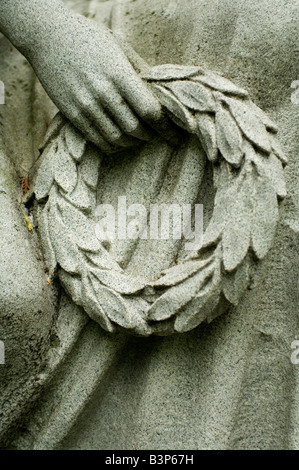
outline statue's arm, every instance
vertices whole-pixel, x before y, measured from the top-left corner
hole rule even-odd
[[[53,29],[58,28],[60,20],[67,16],[68,10],[60,0],[53,0],[49,1],[45,0],[0,0],[0,29],[15,45],[19,49],[25,53],[34,46],[34,42],[39,39],[41,32],[45,33],[52,21],[56,21],[52,25]]]
[[[61,0],[0,0],[0,29],[23,55],[28,59],[48,94],[56,105],[70,121],[80,129],[88,139],[108,151],[115,146],[128,146],[136,139],[147,139],[147,133],[142,122],[156,123],[161,118],[160,105],[152,95],[138,76],[108,29],[70,11]]]

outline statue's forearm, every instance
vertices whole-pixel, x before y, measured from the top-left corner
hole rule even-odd
[[[70,11],[66,8],[61,0],[0,0],[0,30],[20,51],[26,55],[34,51],[35,47],[40,47],[43,43],[49,47],[49,41],[51,41],[51,36],[57,32],[62,28],[66,18],[70,15]]]

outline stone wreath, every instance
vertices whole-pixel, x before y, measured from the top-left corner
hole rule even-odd
[[[134,334],[145,336],[153,334],[163,335],[191,330],[203,322],[211,322],[219,313],[220,304],[237,305],[250,282],[250,273],[253,266],[265,257],[271,247],[278,219],[278,204],[286,195],[286,190],[283,169],[287,161],[276,137],[278,128],[248,97],[248,93],[217,73],[202,70],[198,67],[163,65],[151,68],[143,78],[149,83],[172,121],[189,133],[197,136],[199,152],[202,147],[213,168],[213,178],[216,191],[213,214],[203,237],[203,244],[196,255],[166,270],[153,282],[127,275],[96,237],[94,213],[99,172],[99,155],[77,130],[59,112],[51,123],[43,147],[43,160],[38,172],[35,188],[35,193],[38,204],[38,224],[46,265],[51,273],[57,271],[61,283],[74,302],[82,307],[92,319],[109,332],[124,329]]]

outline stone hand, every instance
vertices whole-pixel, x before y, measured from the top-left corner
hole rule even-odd
[[[71,15],[64,31],[52,42],[50,51],[42,47],[28,57],[41,82],[53,101],[68,119],[91,141],[97,145],[104,151],[111,152],[114,148],[131,146],[137,139],[148,140],[148,132],[143,122],[156,123],[161,117],[161,111],[159,103],[152,95],[137,74],[115,41],[110,31],[83,17],[75,15]]]
[[[161,106],[135,71],[111,33],[107,28],[72,12],[55,0],[51,6],[47,0],[28,2],[21,2],[25,4],[22,13],[11,13],[11,9],[0,6],[4,10],[0,25],[2,30],[30,62],[47,93],[62,113],[91,141],[107,152],[112,152],[117,148],[130,146],[141,140],[148,140],[150,135],[146,122],[155,128],[161,118]],[[26,22],[26,32],[20,30],[20,24]],[[3,18],[10,19],[5,22]],[[21,18],[15,18],[19,14]]]

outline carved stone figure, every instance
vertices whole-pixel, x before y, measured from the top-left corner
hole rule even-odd
[[[16,15],[9,0],[0,6],[1,28],[32,66],[52,101],[48,98],[29,65],[3,36],[0,43],[1,79],[6,86],[6,104],[0,108],[2,131],[0,143],[2,172],[0,191],[2,218],[2,279],[0,339],[5,343],[6,364],[1,367],[1,446],[22,449],[78,448],[83,449],[171,448],[264,449],[297,448],[296,369],[290,359],[297,330],[297,294],[298,260],[296,250],[298,227],[298,204],[295,181],[296,132],[299,114],[290,97],[290,86],[296,75],[295,8],[290,5],[209,2],[191,0],[187,6],[177,1],[69,2],[71,8],[91,20],[70,12],[58,1],[55,13],[47,0],[32,2]],[[147,208],[152,204],[204,204],[204,231],[202,247],[187,251],[181,239],[153,240],[143,237],[102,242],[96,237],[96,209],[100,203],[116,207],[120,197]],[[17,170],[23,187],[17,189]]]

